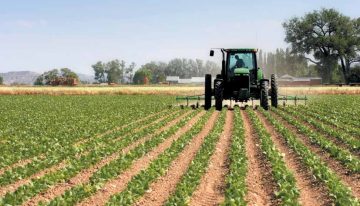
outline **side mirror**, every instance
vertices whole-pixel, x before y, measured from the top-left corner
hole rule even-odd
[[[210,56],[214,56],[214,50],[210,50]]]

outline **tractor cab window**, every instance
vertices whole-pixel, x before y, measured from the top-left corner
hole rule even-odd
[[[229,54],[228,65],[228,71],[231,77],[236,68],[246,68],[250,70],[254,69],[255,67],[255,63],[254,54],[252,53],[231,53]]]

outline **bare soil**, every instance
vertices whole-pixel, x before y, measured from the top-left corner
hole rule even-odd
[[[108,201],[111,196],[115,194],[120,192],[126,188],[128,182],[136,175],[140,173],[140,171],[146,169],[149,165],[155,159],[168,148],[170,147],[173,142],[179,138],[189,130],[198,120],[205,112],[201,112],[195,117],[185,126],[182,128],[172,136],[163,142],[154,149],[141,158],[135,161],[129,169],[125,171],[117,177],[115,179],[111,180],[105,184],[103,188],[89,198],[80,203],[79,205],[104,205]]]
[[[140,201],[137,201],[135,205],[144,206],[148,205],[151,206],[159,205],[163,205],[170,195],[176,188],[177,183],[181,180],[182,175],[186,172],[188,167],[203,143],[204,139],[209,133],[213,127],[220,112],[215,111],[212,115],[200,133],[194,137],[188,145],[184,149],[180,154],[171,164],[165,175],[161,177],[155,181],[151,184],[149,189],[145,195],[141,197]]]
[[[251,124],[248,116],[244,110],[241,110],[241,115],[244,121],[245,137],[245,147],[247,155],[248,163],[248,169],[247,173],[246,182],[248,192],[245,198],[249,205],[278,205],[277,201],[275,197],[274,191],[276,191],[276,185],[271,172],[271,168],[268,162],[266,162],[266,158],[263,154],[261,150],[260,145],[259,138],[255,132]]]
[[[56,185],[47,190],[46,192],[40,193],[26,202],[25,205],[37,205],[41,201],[46,202],[62,194],[67,190],[76,185],[83,183],[88,182],[91,176],[102,167],[116,159],[122,154],[126,153],[130,151],[139,145],[142,144],[154,136],[169,128],[177,123],[183,118],[191,112],[189,111],[178,117],[170,122],[164,127],[163,127],[158,130],[153,134],[148,135],[136,141],[130,145],[126,147],[120,151],[113,154],[103,159],[99,162],[91,167],[82,171],[72,178],[65,182]]]
[[[225,177],[229,171],[229,162],[228,155],[231,143],[231,138],[233,126],[233,112],[228,110],[226,115],[226,119],[223,132],[221,135],[214,152],[210,159],[209,166],[205,174],[202,178],[200,184],[197,189],[194,193],[190,201],[190,205],[201,205],[203,206],[218,205],[223,202],[225,198],[224,195],[226,187],[225,181]]]
[[[342,181],[346,186],[350,187],[354,196],[359,198],[360,196],[360,174],[352,173],[344,166],[338,161],[332,157],[331,157],[329,153],[324,150],[319,146],[313,143],[311,143],[310,139],[305,135],[298,132],[297,128],[292,125],[283,119],[272,112],[272,115],[282,122],[284,126],[285,126],[289,129],[297,136],[299,141],[300,141],[305,145],[324,162],[325,162],[328,167],[337,174],[337,175]]]
[[[305,165],[301,163],[301,157],[297,156],[296,153],[289,148],[284,138],[280,134],[276,132],[275,128],[267,121],[263,115],[257,112],[259,118],[269,133],[276,147],[284,156],[284,161],[287,167],[294,175],[296,181],[297,187],[300,191],[300,195],[299,200],[300,204],[305,206],[322,205],[333,205],[332,200],[328,194],[328,191],[325,185],[314,177],[309,169]]]

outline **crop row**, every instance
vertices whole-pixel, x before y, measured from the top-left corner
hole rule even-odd
[[[165,204],[166,205],[186,205],[195,190],[200,183],[201,178],[206,171],[211,156],[214,152],[216,143],[218,141],[221,134],[224,128],[226,111],[224,109],[220,114],[211,132],[205,137],[204,141],[185,173],[177,184],[175,190],[171,195]]]
[[[358,127],[359,123],[358,124],[359,120],[351,120],[348,118],[352,118],[347,114],[340,113],[334,114],[329,114],[329,110],[326,107],[322,108],[311,108],[307,106],[299,106],[299,110],[311,116],[320,120],[325,123],[330,124],[334,126],[338,129],[343,130],[348,133],[353,135],[360,136],[360,128]]]
[[[65,181],[79,173],[81,171],[99,162],[100,160],[117,152],[134,142],[149,134],[153,134],[155,131],[164,126],[172,119],[173,119],[179,115],[179,113],[173,113],[170,117],[163,120],[145,129],[138,131],[134,131],[129,133],[117,141],[113,143],[103,147],[96,147],[90,152],[79,157],[80,158],[69,159],[66,167],[51,173],[45,175],[40,178],[32,180],[30,184],[25,185],[19,188],[14,192],[6,194],[2,200],[4,202],[10,204],[21,204],[22,202],[47,189],[52,185]]]
[[[318,132],[312,130],[307,126],[303,124],[291,116],[278,109],[275,109],[274,112],[296,127],[299,131],[307,136],[311,141],[312,142],[318,145],[325,150],[329,152],[330,155],[338,160],[343,164],[350,170],[354,172],[360,172],[360,163],[358,158],[353,155],[347,150],[339,147],[328,139],[322,135]],[[297,117],[301,116],[301,114],[297,112],[293,112],[292,114]]]
[[[300,111],[295,110],[293,107],[285,107],[287,108],[282,109],[292,115],[294,114],[298,114],[299,111],[303,114],[296,117],[300,118],[303,121],[307,122],[323,132],[324,133],[338,139],[354,150],[356,150],[360,149],[360,140],[354,138],[346,133],[345,133],[323,123],[310,116],[305,114]],[[321,115],[314,114],[312,115],[317,116],[317,119],[322,119]]]
[[[181,119],[179,123],[173,126],[161,133],[141,144],[125,154],[120,155],[118,158],[112,161],[97,171],[90,177],[90,181],[86,183],[76,186],[66,191],[63,195],[52,200],[48,205],[70,205],[75,204],[81,201],[90,196],[102,188],[105,183],[121,174],[125,170],[129,168],[135,160],[139,159],[162,142],[188,123],[190,119],[194,117],[198,112],[193,112],[186,117]]]
[[[283,159],[282,155],[276,148],[271,138],[271,135],[265,130],[264,126],[256,115],[254,111],[248,109],[248,113],[256,131],[260,139],[261,144],[261,148],[263,152],[269,161],[272,169],[272,173],[277,184],[279,188],[277,192],[274,192],[276,196],[281,199],[281,205],[299,205],[298,199],[299,197],[299,191],[296,185],[296,181],[291,171],[288,170]]]
[[[57,97],[51,96],[1,96],[2,108],[0,111],[0,137],[1,141],[0,148],[0,169],[15,163],[20,160],[34,157],[49,151],[59,150],[81,140],[109,130],[155,112],[159,111],[164,108],[164,103],[157,103],[153,100],[159,97],[147,97],[125,96],[118,97],[98,96],[61,96]]]
[[[289,146],[296,154],[300,156],[302,161],[306,166],[310,168],[314,176],[319,179],[323,181],[328,188],[331,195],[334,198],[337,205],[357,205],[359,204],[358,200],[351,195],[350,189],[343,184],[336,174],[332,172],[320,158],[310,151],[310,149],[298,140],[296,136],[286,127],[278,120],[272,115],[267,112],[268,111],[261,110],[261,112],[266,118],[274,127],[277,132],[279,132]]]
[[[30,163],[24,166],[19,166],[6,171],[0,177],[0,186],[4,186],[12,183],[16,181],[30,176],[44,169],[52,166],[58,164],[63,161],[68,161],[73,158],[78,154],[82,152],[87,151],[94,148],[100,148],[110,144],[115,139],[122,136],[127,135],[133,130],[139,126],[136,125],[131,125],[118,131],[116,131],[110,134],[97,138],[93,138],[90,140],[79,146],[72,146],[67,148],[63,148],[61,151],[57,150],[45,153],[43,158],[39,158],[35,157]],[[146,126],[151,123],[154,119],[158,118],[158,114],[153,117],[148,119],[140,123],[145,123]],[[101,145],[98,144],[102,141]],[[180,114],[178,110],[177,113]]]
[[[154,181],[157,178],[165,174],[171,163],[190,142],[190,140],[198,134],[204,126],[209,117],[211,113],[209,111],[203,118],[194,125],[192,129],[187,132],[180,138],[173,142],[171,146],[168,148],[161,154],[151,163],[147,169],[143,170],[138,174],[132,178],[132,179],[127,185],[126,189],[122,191],[122,192],[112,196],[107,205],[129,205],[133,204],[135,200],[142,196],[149,187],[150,183]]]
[[[340,122],[358,127],[358,123],[360,119],[359,115],[353,115],[355,114],[359,114],[360,110],[358,106],[360,99],[359,95],[340,96],[336,95],[329,96],[325,96],[319,97],[315,99],[310,104],[308,108],[314,112],[320,111],[324,115],[335,120]]]
[[[229,167],[229,173],[226,178],[226,182],[227,188],[225,192],[225,198],[224,205],[242,206],[247,204],[245,200],[245,196],[247,193],[246,181],[247,169],[247,157],[246,157],[244,128],[243,121],[240,114],[239,107],[236,107],[234,111],[234,126],[231,145],[229,155],[230,166]]]

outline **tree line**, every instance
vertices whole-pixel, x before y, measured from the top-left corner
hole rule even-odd
[[[79,78],[77,74],[68,68],[62,68],[60,69],[55,69],[45,72],[39,76],[37,78],[34,83],[34,85],[54,85],[52,86],[61,85],[72,85],[77,84],[77,83],[79,80]]]
[[[200,77],[205,75],[206,73],[210,73],[214,75],[220,72],[220,66],[214,62],[210,61],[205,61],[198,59],[175,58],[169,61],[168,63],[159,61],[152,61],[143,65],[135,72],[134,71],[136,64],[132,63],[127,66],[125,61],[116,59],[108,62],[102,62],[100,61],[93,65],[92,66],[95,76],[95,80],[99,83],[109,83],[107,84],[116,83],[114,84],[123,83],[132,83],[137,84],[152,83],[156,84],[157,83],[166,82],[166,76],[178,76],[182,78]]]

